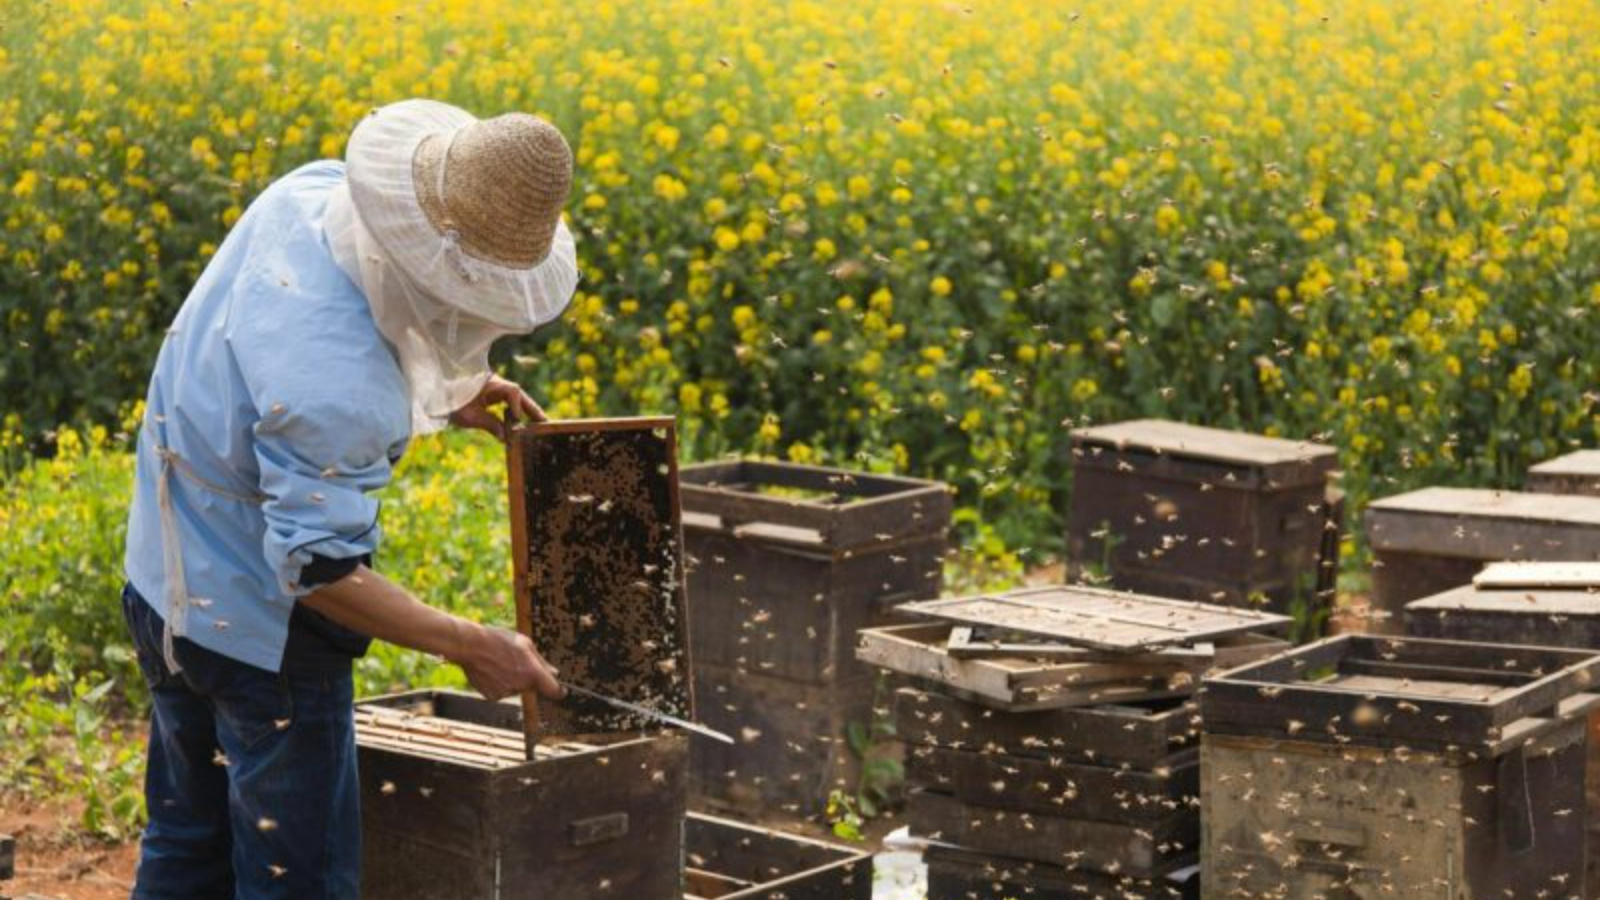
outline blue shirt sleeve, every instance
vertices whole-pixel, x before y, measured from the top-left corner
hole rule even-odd
[[[255,426],[255,452],[260,469],[260,489],[265,496],[262,508],[267,525],[263,541],[263,552],[285,594],[298,597],[314,589],[302,582],[302,570],[318,556],[339,560],[373,554],[380,540],[379,501],[367,494],[387,485],[393,475],[387,426],[379,412],[364,408],[347,397],[314,396],[273,402]]]

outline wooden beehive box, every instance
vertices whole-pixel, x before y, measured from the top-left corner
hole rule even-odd
[[[357,705],[357,739],[362,791],[364,900],[481,900],[487,898],[538,900],[617,896],[641,900],[679,900],[683,890],[683,835],[686,798],[687,745],[683,734],[623,732],[569,739],[549,736],[536,746],[534,760],[527,760],[520,707],[454,692],[421,691],[366,700]]]
[[[1024,713],[1003,713],[970,700],[953,697],[944,692],[901,687],[896,693],[893,716],[897,734],[917,753],[918,748],[940,748],[1082,764],[1151,771],[1170,766],[1199,746],[1198,709],[1192,701],[1164,701],[1136,704],[1115,704]]]
[[[690,814],[686,822],[686,839],[689,867],[685,900],[871,900],[874,866],[870,852],[701,814]]]
[[[935,843],[923,855],[928,868],[928,900],[1195,900],[1199,895],[1198,866],[1192,866],[1177,870],[1162,878],[1150,879],[1066,869],[1062,866],[993,857]]]
[[[1370,503],[1365,515],[1367,537],[1374,559],[1371,593],[1373,612],[1369,630],[1394,633],[1401,631],[1404,604],[1468,583],[1487,562],[1507,560],[1600,561],[1600,497],[1567,496],[1474,489],[1435,487],[1386,498]]]
[[[1073,430],[1073,484],[1067,530],[1068,578],[1166,597],[1241,605],[1264,599],[1275,611],[1288,611],[1296,599],[1310,602],[1333,591],[1342,503],[1328,485],[1338,459],[1334,447],[1151,419]]]
[[[684,890],[683,821],[687,795],[687,744],[683,734],[660,731],[656,721],[573,695],[560,703],[540,703],[529,693],[519,707],[436,692],[422,692],[361,703],[357,714],[366,837],[364,898],[522,898],[538,900],[617,896],[638,900],[680,900]],[[673,422],[668,418],[541,423],[514,428],[507,448],[517,624],[569,684],[685,718],[692,717]]]
[[[845,680],[870,674],[852,660],[853,636],[858,629],[883,622],[894,603],[939,595],[951,504],[948,488],[937,482],[783,463],[743,461],[687,466],[682,473],[684,524],[694,566],[690,580],[696,662],[810,683]]]
[[[852,658],[856,630],[888,621],[894,603],[939,595],[951,506],[949,491],[941,483],[792,464],[740,461],[687,466],[682,471],[683,520],[691,568],[689,579],[695,684],[705,722],[740,739],[732,749],[699,742],[693,748],[692,783],[697,802],[747,813],[758,811],[807,816],[821,813],[831,790],[853,786],[858,762],[844,741],[850,723],[870,723],[876,683],[872,670]]]
[[[1347,636],[1323,641],[1208,679],[1202,695],[1203,892],[1208,899],[1262,895],[1309,899],[1334,895],[1457,898],[1583,896],[1583,784],[1586,718],[1598,700],[1584,691],[1600,672],[1600,656],[1582,651],[1428,640]]]
[[[1423,637],[1494,643],[1576,648],[1600,651],[1600,564],[1562,563],[1501,563],[1492,565],[1476,577],[1475,583],[1413,602],[1405,608],[1408,633]],[[1587,854],[1589,897],[1600,896],[1600,711],[1590,715],[1586,783],[1588,826]]]
[[[1589,449],[1576,451],[1532,466],[1529,470],[1525,487],[1530,492],[1600,496],[1600,450]]]
[[[896,729],[908,743],[907,778],[912,788],[906,815],[913,833],[1009,872],[1054,870],[1078,889],[1160,879],[1193,863],[1200,825],[1195,807],[1197,766],[1192,708],[1174,702],[1149,706],[1095,706],[1009,714],[936,692],[905,689],[897,693]],[[949,884],[976,884],[974,871],[945,873]]]

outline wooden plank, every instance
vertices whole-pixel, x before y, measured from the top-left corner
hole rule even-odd
[[[1129,651],[1172,644],[1186,644],[1243,632],[1279,629],[1290,623],[1287,617],[1257,611],[1151,597],[1078,586],[1054,586],[1024,589],[998,594],[915,602],[898,606],[899,611],[970,625],[998,628],[1100,650]]]
[[[1473,580],[1473,584],[1481,590],[1534,589],[1568,590],[1595,593],[1600,591],[1600,563],[1570,562],[1498,562],[1487,565]]]
[[[946,629],[942,626],[907,625],[865,629],[858,633],[857,658],[864,662],[907,675],[947,685],[981,697],[1000,708],[1015,711],[1055,708],[1190,693],[1198,686],[1199,668],[1152,669],[1147,667],[1096,663],[1068,663],[999,659],[956,659],[945,653],[942,645]]]
[[[690,719],[694,715],[687,652],[687,618],[681,550],[675,431],[672,419],[571,420],[515,427],[508,445],[513,523],[513,549],[518,568],[518,625],[564,678],[579,686]],[[592,700],[571,697],[558,705],[534,703],[528,698],[524,725],[533,744],[543,735],[653,729],[659,725]]]
[[[1270,467],[1286,464],[1315,464],[1330,470],[1336,464],[1337,448],[1316,442],[1291,440],[1157,419],[1138,419],[1106,425],[1075,429],[1070,432],[1073,439],[1081,443],[1122,448],[1128,447],[1185,458],[1192,458],[1248,466]]]
[[[1175,816],[1159,824],[1146,827],[1087,821],[1055,816],[1038,816],[998,809],[970,806],[942,794],[920,791],[909,795],[906,815],[913,835],[994,855],[1135,877],[1155,877],[1171,869],[1174,863],[1192,852],[1199,839],[1199,822],[1193,815]]]

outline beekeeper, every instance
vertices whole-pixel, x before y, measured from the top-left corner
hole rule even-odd
[[[526,638],[433,609],[372,567],[380,542],[378,489],[387,484],[409,438],[454,424],[501,434],[505,417],[544,417],[527,393],[491,373],[487,352],[496,338],[530,332],[562,314],[579,279],[573,237],[560,217],[572,178],[572,152],[556,127],[527,114],[481,119],[442,103],[414,99],[378,109],[353,129],[345,160],[311,163],[274,182],[248,208],[204,270],[169,329],[149,387],[128,530],[123,607],[153,699],[146,787],[149,814],[133,896],[137,900],[357,898],[360,840],[351,665],[374,638],[438,655],[460,666],[473,686],[491,699],[532,688],[553,699],[562,693],[553,673]]]

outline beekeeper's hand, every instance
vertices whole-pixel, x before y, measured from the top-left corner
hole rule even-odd
[[[485,431],[504,441],[507,422],[518,420],[537,422],[547,421],[547,416],[539,405],[517,384],[492,374],[477,396],[465,406],[450,415],[449,420],[453,426],[460,428],[472,428]],[[505,407],[505,419],[495,413],[492,408],[501,405]]]

